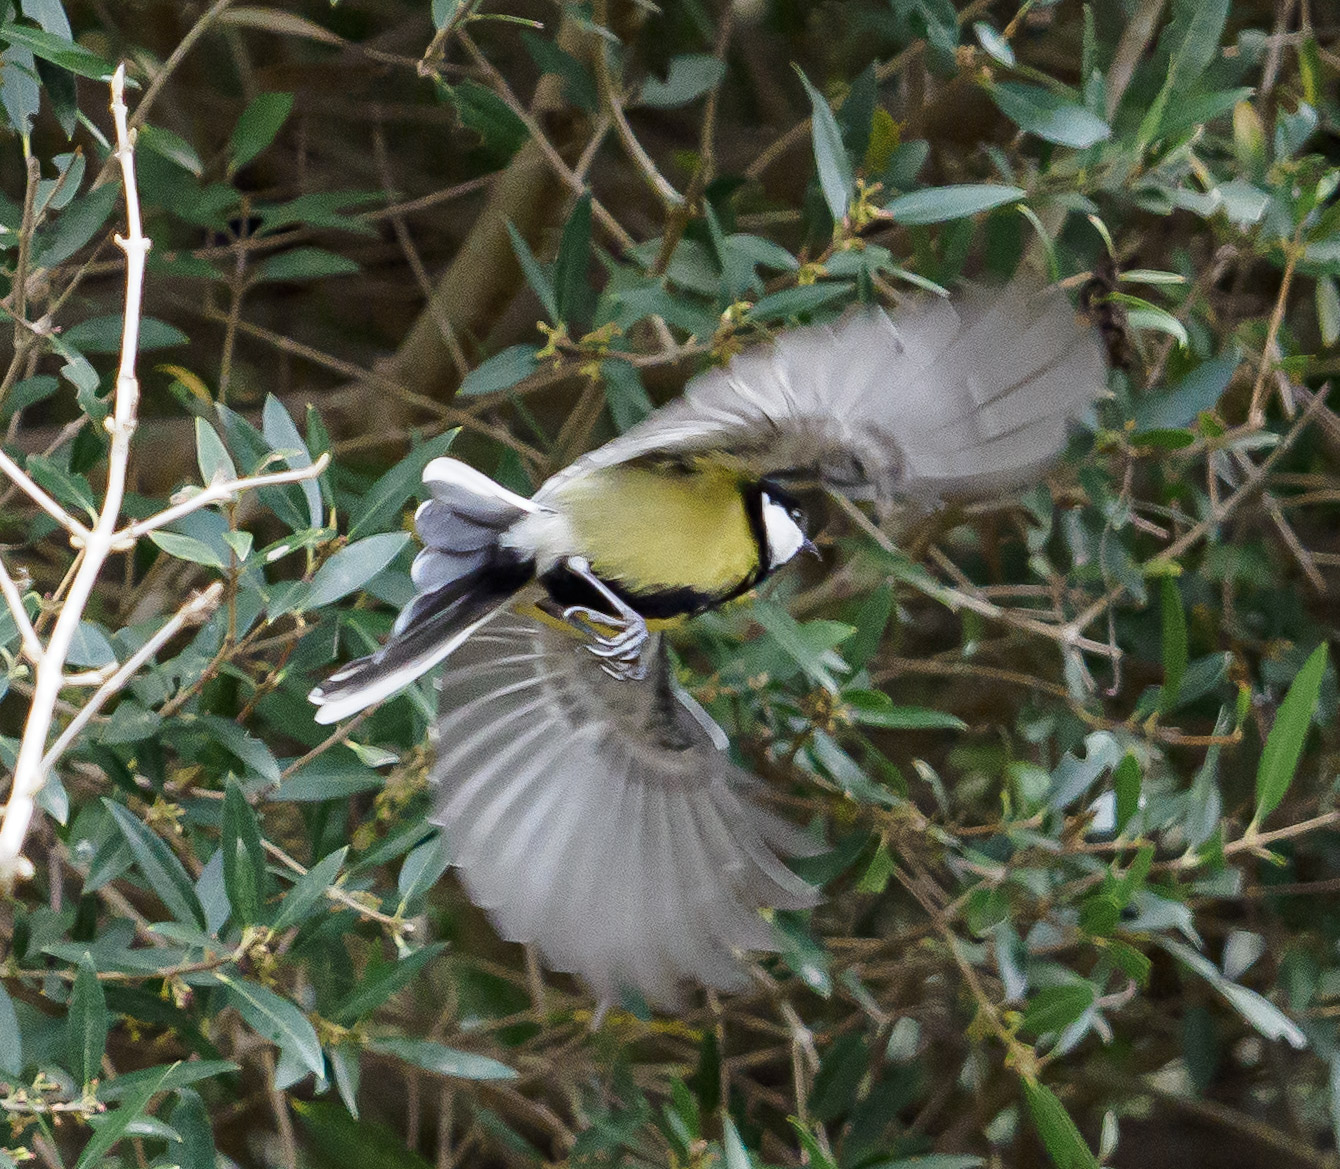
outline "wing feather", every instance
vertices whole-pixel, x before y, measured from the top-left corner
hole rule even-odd
[[[648,683],[636,686],[606,677],[580,641],[523,616],[506,614],[496,618],[452,654],[441,684],[441,712],[435,728],[435,821],[445,827],[455,864],[471,897],[489,912],[502,937],[536,944],[550,966],[580,974],[607,1003],[627,986],[655,1003],[672,1003],[686,980],[729,989],[746,982],[736,952],[773,947],[771,929],[757,911],[766,906],[813,906],[816,891],[782,864],[779,852],[814,852],[813,843],[755,801],[763,786],[733,766],[718,745],[724,738],[702,710],[675,687],[664,652],[658,648]]]
[[[1068,427],[1107,389],[1103,347],[1096,329],[1080,320],[1064,294],[1023,277],[1000,289],[973,288],[950,303],[932,298],[889,313],[872,309],[837,324],[796,329],[690,381],[682,397],[549,480],[535,498],[541,502],[573,479],[605,467],[640,458],[721,450],[737,455],[755,474],[803,473],[856,495],[931,497],[987,494],[1030,482],[1064,447]]]

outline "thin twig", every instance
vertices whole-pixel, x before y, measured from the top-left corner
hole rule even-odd
[[[132,523],[116,533],[112,551],[128,550],[142,536],[176,521],[186,515],[212,504],[233,501],[240,492],[270,486],[293,483],[318,477],[330,463],[330,455],[324,451],[316,460],[307,466],[280,472],[267,473],[238,479],[216,480],[188,499],[150,517]]]
[[[88,699],[47,752],[42,761],[43,770],[52,768],[84,727],[110,698],[119,693],[144,664],[154,657],[159,649],[187,625],[200,623],[216,608],[223,594],[223,583],[216,581],[203,592],[190,600],[113,673]]]

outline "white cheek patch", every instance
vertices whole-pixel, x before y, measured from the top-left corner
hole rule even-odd
[[[769,569],[775,569],[789,562],[804,546],[805,534],[783,505],[765,496],[762,507],[763,525],[768,547]]]

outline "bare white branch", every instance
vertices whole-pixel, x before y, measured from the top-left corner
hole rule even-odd
[[[161,512],[131,524],[117,533],[113,547],[115,551],[128,548],[141,537],[203,507],[233,499],[242,491],[274,485],[293,483],[317,477],[330,463],[330,455],[324,452],[309,466],[286,471],[269,473],[233,480],[215,481],[192,497]]]
[[[41,658],[43,647],[23,604],[22,594],[16,582],[9,572],[2,558],[0,558],[0,590],[18,629],[25,654],[34,665]]]
[[[125,71],[121,65],[113,76],[111,109],[116,129],[116,156],[122,174],[127,216],[127,235],[116,239],[126,257],[126,284],[121,357],[114,394],[113,414],[106,423],[111,436],[106,487],[98,519],[84,540],[84,551],[48,641],[35,668],[34,689],[9,793],[0,823],[0,888],[33,875],[34,867],[22,852],[35,809],[35,800],[46,780],[45,755],[55,707],[64,681],[66,660],[93,588],[115,540],[125,488],[132,439],[136,426],[139,392],[135,373],[145,261],[151,243],[142,233],[134,168],[133,140],[127,126],[127,110],[124,99]]]

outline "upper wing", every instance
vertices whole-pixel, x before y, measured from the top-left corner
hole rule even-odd
[[[1064,448],[1068,425],[1107,388],[1103,347],[1097,330],[1079,320],[1064,293],[1021,277],[1002,289],[973,288],[951,303],[931,298],[895,312],[868,311],[833,326],[801,327],[692,380],[681,397],[546,482],[537,500],[577,475],[640,457],[717,450],[733,451],[758,475],[786,472],[812,473],[827,485],[856,494],[934,496],[983,495],[1031,481]]]
[[[658,647],[646,683],[632,684],[607,677],[580,641],[532,620],[505,613],[475,633],[451,657],[442,680],[440,716],[434,730],[435,822],[445,827],[452,858],[473,901],[488,911],[501,937],[536,944],[551,967],[581,974],[605,1003],[616,1001],[621,987],[636,987],[649,1002],[674,1003],[683,979],[733,989],[747,982],[734,951],[775,949],[770,927],[757,912],[760,907],[799,908],[815,904],[817,892],[783,865],[777,854],[814,852],[810,840],[752,799],[762,784],[728,762],[724,734],[674,681],[664,649]]]

